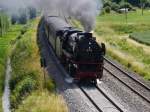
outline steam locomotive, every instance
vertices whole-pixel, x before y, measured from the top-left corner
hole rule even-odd
[[[100,79],[102,77],[103,73],[103,57],[105,54],[105,46],[103,43],[100,45],[96,42],[96,38],[93,37],[91,33],[84,32],[77,29],[68,24],[65,20],[57,16],[46,16],[48,17],[44,17],[44,29],[49,42],[58,58],[61,62],[65,69],[67,70],[71,77],[72,77],[76,80],[80,81],[85,80],[92,81],[90,82],[96,83],[96,79]]]

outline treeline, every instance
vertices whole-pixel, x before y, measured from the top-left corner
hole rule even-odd
[[[10,17],[6,14],[7,12],[8,11],[4,9],[2,10],[1,8],[0,13],[0,37],[3,36],[8,29],[11,23],[12,24],[26,24],[30,18],[31,19],[32,19],[36,17],[37,16],[37,12],[35,8],[33,7],[29,7],[25,9],[23,9],[23,8],[18,11],[18,13],[15,13],[10,16]]]
[[[150,7],[150,0],[111,0],[114,2],[119,3],[124,1],[129,3],[134,6],[139,7],[141,7],[144,3],[145,7]]]
[[[9,26],[9,18],[8,17],[4,12],[0,11],[0,36],[4,36],[2,35],[8,30]]]
[[[131,11],[136,11],[136,8],[141,8],[143,10],[147,8],[150,8],[150,0],[104,0],[104,13],[107,12],[105,13],[109,13],[111,10],[119,13],[121,13],[121,11],[124,11],[119,9],[127,8],[124,10]],[[142,12],[143,14],[143,11]]]
[[[133,6],[140,7],[144,4],[145,7],[150,7],[150,0],[104,0],[104,2],[109,2],[119,4],[125,2],[126,2],[132,5]]]
[[[36,17],[37,15],[37,13],[36,8],[32,7],[30,7],[23,9],[23,8],[19,10],[17,14],[12,14],[11,19],[11,23],[14,24],[18,23],[21,24],[26,24],[29,19],[32,19]]]

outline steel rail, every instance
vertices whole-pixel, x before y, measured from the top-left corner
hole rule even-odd
[[[104,68],[106,71],[107,72],[110,74],[123,84],[136,94],[142,98],[149,103],[150,103],[150,100],[144,96],[139,93],[139,92],[135,90],[123,81],[111,72],[106,68],[104,66]]]
[[[105,60],[114,67],[124,74],[129,77],[134,81],[136,82],[149,91],[150,91],[150,87],[149,87],[137,79],[136,79],[133,77],[129,75],[130,74],[126,72],[119,67],[115,64],[105,57],[104,58]]]
[[[103,112],[99,107],[92,99],[85,91],[79,84],[78,86],[80,89],[90,101],[96,108],[99,112]]]
[[[124,112],[112,99],[107,96],[107,94],[105,94],[96,84],[96,87],[100,92],[101,93],[114,105],[120,112]]]

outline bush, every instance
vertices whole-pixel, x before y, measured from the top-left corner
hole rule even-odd
[[[54,91],[56,87],[55,86],[55,82],[51,79],[50,78],[47,73],[46,76],[46,80],[47,78],[45,85],[46,87],[45,88],[49,91]]]
[[[29,7],[29,18],[31,19],[35,18],[37,13],[36,8],[32,7]]]
[[[105,6],[105,11],[106,13],[110,13],[111,9],[108,5],[106,8]]]
[[[51,94],[50,95],[48,91],[40,92],[42,91],[38,91],[33,93],[28,97],[26,98],[28,99],[25,99],[23,104],[21,104],[21,106],[14,112],[69,112],[66,105],[65,106],[65,102],[64,102],[62,97],[57,95]]]
[[[120,6],[118,4],[114,3],[112,3],[111,8],[113,10],[117,12],[119,10]]]
[[[144,8],[150,8],[150,0],[144,0]]]
[[[133,8],[133,6],[129,3],[121,3],[120,6],[120,10],[121,8],[125,8],[129,9],[130,12]]]
[[[28,26],[27,25],[23,27],[21,31],[21,35],[25,34],[27,32]]]
[[[104,4],[103,8],[104,6],[104,8],[109,6],[110,8],[111,6],[111,2],[110,1],[106,1]]]
[[[33,90],[36,88],[36,81],[31,78],[27,77],[25,79],[18,83],[13,91],[12,90],[11,100],[12,104],[11,102],[11,108],[17,108],[17,106],[20,102],[22,98],[22,97],[27,95]]]
[[[18,70],[15,72],[20,72],[20,74],[19,75],[15,75],[18,74],[14,72],[11,79],[9,83],[10,83],[10,90],[14,90],[17,84],[26,78],[30,78],[34,80],[38,80],[37,74],[39,74],[35,71],[33,71],[29,72],[31,71],[26,72],[22,72],[24,71],[24,69],[22,70]],[[37,84],[38,86],[38,83]]]
[[[123,0],[113,0],[111,1],[116,3],[117,3],[117,4],[121,2]]]
[[[26,24],[28,20],[27,12],[26,9],[20,9],[20,13],[19,22],[21,24]]]
[[[104,9],[102,9],[101,13],[98,15],[104,15],[106,13]]]
[[[18,16],[14,14],[11,16],[11,24],[13,24],[13,25],[17,23],[18,19]]]

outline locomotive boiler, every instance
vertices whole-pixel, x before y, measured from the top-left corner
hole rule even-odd
[[[45,32],[49,42],[51,45],[56,55],[61,62],[65,69],[67,70],[71,77],[72,77],[76,80],[82,81],[80,80],[86,80],[96,83],[96,79],[100,79],[102,77],[103,73],[103,58],[105,54],[105,46],[103,43],[100,45],[96,42],[96,38],[93,37],[91,33],[84,32],[77,29],[68,24],[65,20],[60,17],[56,16],[46,16],[48,17],[44,17],[44,26]]]

